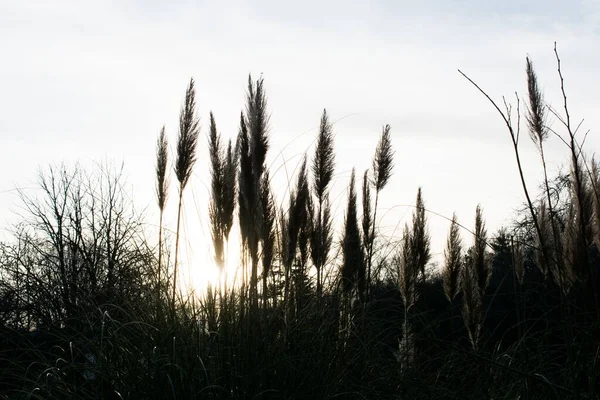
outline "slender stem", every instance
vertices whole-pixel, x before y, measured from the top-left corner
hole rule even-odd
[[[562,73],[560,60],[555,41],[554,50],[557,62],[557,70],[559,75],[561,91],[563,98],[563,104],[566,118],[564,123],[570,138],[570,143],[569,147],[571,151],[574,181],[577,197],[577,201],[581,240],[584,247],[581,252],[583,259],[584,267],[587,267],[589,276],[588,277],[593,294],[597,314],[600,318],[600,297],[598,293],[597,274],[589,260],[587,251],[589,246],[586,231],[586,220],[584,198],[584,184],[581,180],[579,161],[579,157],[581,150],[578,153],[578,147],[575,136],[579,127],[574,131],[572,129],[565,88],[564,87],[564,79]]]
[[[178,254],[180,235],[180,222],[181,218],[182,198],[183,189],[184,188],[180,187],[179,195],[178,212],[176,234],[175,256],[174,267],[173,285],[172,294],[172,316],[174,319],[175,313],[175,306],[176,290],[177,282],[178,260]]]
[[[540,142],[539,147],[544,174],[544,182],[545,186],[551,225],[554,243],[554,247],[556,252],[556,257],[551,257],[556,264],[557,273],[558,273],[559,284],[561,288],[561,296],[563,295],[566,287],[562,262],[562,255],[560,239],[560,234],[558,230],[558,227],[555,222],[555,215],[552,203],[547,173],[547,167],[542,142]]]
[[[375,236],[375,230],[377,211],[378,205],[379,189],[376,189],[374,209],[373,213],[372,228],[370,237],[368,253],[367,276],[367,283],[366,287],[367,293],[367,298],[370,293],[371,279],[371,271],[373,251]]]
[[[317,294],[320,299],[322,291],[321,272],[324,263],[321,259],[322,252],[323,248],[323,229],[324,223],[322,213],[322,199],[320,195],[319,198],[318,221],[318,226],[317,228],[318,234],[317,265]]]
[[[160,210],[159,225],[159,241],[158,260],[158,264],[157,285],[156,289],[157,293],[157,317],[160,313],[161,301],[161,281],[162,259],[162,246],[163,216],[164,210],[162,209]]]
[[[490,97],[485,91],[465,74],[459,70],[457,71],[464,77],[484,95],[496,109],[503,119],[511,136],[512,141],[521,181],[522,185],[529,209],[533,219],[535,229],[537,234],[540,239],[542,238],[541,230],[538,219],[533,206],[525,181],[518,148],[518,132],[516,135],[511,122],[507,116]],[[547,257],[546,253],[544,250],[542,256]],[[544,248],[543,242],[541,247]]]

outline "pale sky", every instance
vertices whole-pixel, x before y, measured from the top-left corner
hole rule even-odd
[[[336,123],[337,175],[332,191],[336,215],[343,216],[350,169],[356,166],[359,177],[369,165],[383,124],[391,124],[396,166],[390,183],[379,200],[382,232],[399,234],[412,211],[404,206],[413,203],[418,187],[422,185],[427,208],[449,217],[456,211],[461,223],[472,226],[476,204],[481,203],[491,233],[507,220],[524,199],[508,134],[494,108],[456,70],[462,69],[500,103],[502,95],[526,94],[524,67],[526,54],[532,57],[548,101],[557,108],[562,106],[552,44],[557,40],[573,119],[585,118],[584,129],[592,129],[586,144],[589,153],[598,148],[600,65],[600,3],[596,0],[568,1],[373,1],[369,2],[315,1],[94,1],[0,0],[0,205],[0,223],[6,227],[19,203],[13,188],[35,186],[38,169],[52,163],[80,161],[88,165],[105,160],[125,164],[125,173],[139,209],[145,208],[149,223],[158,218],[153,195],[156,136],[164,123],[172,145],[176,139],[179,109],[190,77],[196,79],[198,108],[202,129],[198,163],[185,200],[190,245],[207,247],[208,165],[206,138],[209,110],[214,111],[219,129],[225,138],[235,138],[249,72],[256,78],[263,73],[271,115],[271,148],[268,159],[273,169],[273,185],[280,201],[284,198],[287,176],[291,177],[304,151],[310,155],[323,107]],[[522,143],[525,171],[533,191],[541,172],[536,152],[524,133]],[[551,172],[566,164],[568,150],[554,137],[547,145]],[[430,215],[434,253],[441,253],[449,223]],[[167,224],[174,229],[175,195],[170,202]]]

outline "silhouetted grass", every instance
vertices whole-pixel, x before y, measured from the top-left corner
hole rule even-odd
[[[378,241],[378,193],[388,184],[394,163],[390,126],[384,126],[370,171],[363,173],[361,205],[357,195],[355,170],[350,177],[344,221],[333,221],[328,197],[335,164],[332,127],[326,112],[322,112],[313,161],[304,156],[288,199],[277,198],[271,189],[267,163],[269,121],[264,80],[249,81],[235,148],[221,137],[211,112],[208,143],[211,175],[210,221],[216,264],[225,265],[225,245],[236,219],[241,231],[240,285],[208,287],[202,295],[183,297],[176,303],[179,235],[182,195],[195,164],[199,125],[195,112],[195,88],[191,79],[181,113],[174,170],[180,187],[174,264],[169,262],[170,243],[162,237],[162,215],[166,207],[168,175],[167,139],[163,127],[157,143],[156,176],[157,200],[161,217],[158,239],[145,237],[143,219],[128,202],[118,173],[102,170],[98,178],[79,169],[53,168],[41,176],[41,198],[22,196],[28,216],[15,230],[14,240],[0,245],[0,398],[15,399],[197,399],[259,398],[456,399],[590,399],[597,398],[600,385],[600,311],[598,307],[600,215],[597,163],[586,160],[582,137],[570,122],[559,58],[556,52],[564,106],[563,116],[546,104],[530,59],[525,59],[528,97],[526,123],[534,143],[538,146],[545,175],[539,198],[530,196],[520,163],[518,102],[515,116],[497,107],[510,133],[526,198],[525,210],[513,224],[492,235],[487,233],[481,207],[477,206],[473,231],[451,218],[442,271],[432,269],[428,214],[420,187],[417,194],[412,217],[400,237]],[[548,111],[561,122],[571,167],[566,180],[548,178],[542,143],[549,140]],[[334,235],[336,224],[342,225],[338,238]]]

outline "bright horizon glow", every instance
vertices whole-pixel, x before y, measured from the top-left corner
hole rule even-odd
[[[184,199],[182,215],[182,225],[179,254],[178,291],[184,295],[193,294],[198,298],[202,298],[205,294],[209,284],[216,290],[224,283],[228,289],[238,286],[241,278],[239,230],[237,224],[237,214],[225,250],[225,263],[222,272],[215,262],[210,227],[201,222],[205,221],[190,217],[186,212],[194,204],[186,204]],[[175,242],[174,238],[176,229],[169,226],[169,231],[173,238],[170,249],[172,254],[170,262],[174,261]],[[208,215],[208,203],[205,208],[195,208],[193,215]],[[170,206],[176,208],[177,204],[173,202]]]

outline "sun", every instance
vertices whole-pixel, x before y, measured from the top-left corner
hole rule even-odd
[[[214,250],[210,234],[206,234],[207,230],[203,229],[198,232],[188,231],[186,237],[183,241],[184,245],[180,249],[180,261],[179,266],[181,273],[180,287],[184,295],[193,295],[201,297],[205,295],[209,286],[214,287],[221,287],[225,284],[227,288],[238,286],[241,280],[240,255],[239,229],[234,225],[225,246],[225,265],[221,269],[214,260]]]

